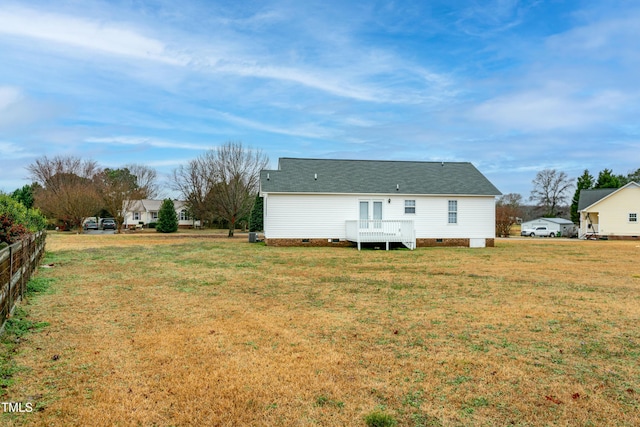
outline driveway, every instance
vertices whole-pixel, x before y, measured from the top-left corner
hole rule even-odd
[[[83,232],[85,233],[83,234],[115,234],[115,230],[87,230]]]

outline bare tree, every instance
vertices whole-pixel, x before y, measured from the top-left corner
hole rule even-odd
[[[180,193],[188,208],[192,216],[201,221],[202,224],[213,221],[215,213],[213,204],[214,188],[218,180],[217,164],[214,150],[209,150],[197,158],[192,160],[186,165],[181,165],[173,171],[173,177],[172,188]]]
[[[568,192],[573,186],[572,182],[564,172],[553,169],[546,169],[537,173],[536,177],[532,182],[534,187],[531,193],[530,200],[536,202],[539,207],[543,209],[543,215],[547,217],[556,217],[560,212],[560,207],[566,205],[566,201],[568,197]]]
[[[515,193],[510,193],[500,197],[496,204],[496,236],[509,237],[511,228],[516,222],[518,217],[522,217],[521,208],[522,195]]]
[[[99,171],[97,164],[91,160],[83,160],[77,157],[69,157],[57,156],[51,159],[45,156],[38,159],[32,164],[27,167],[32,179],[41,186],[34,194],[35,206],[40,208],[46,215],[69,223],[73,226],[81,228],[84,219],[95,214],[101,207],[101,200],[96,190],[93,179]]]
[[[184,166],[178,167],[173,173],[173,188],[181,193],[188,205],[191,212],[197,219],[204,220],[217,218],[227,221],[229,228],[228,237],[233,237],[237,222],[241,219],[249,216],[259,187],[259,172],[268,165],[268,158],[262,151],[243,147],[241,142],[229,142],[223,145],[208,151]]]
[[[257,193],[259,189],[259,172],[268,166],[269,159],[261,150],[245,149],[241,142],[229,142],[216,148],[215,153],[217,164],[216,170],[220,176],[215,186],[213,201],[216,213],[220,217],[228,222],[229,230],[228,236],[233,238],[236,223],[240,218],[247,217],[250,213]]]
[[[157,174],[156,170],[143,165],[135,164],[128,164],[123,166],[123,169],[128,169],[131,174],[136,177],[136,182],[138,189],[140,192],[140,197],[146,199],[154,199],[160,194],[157,178]]]

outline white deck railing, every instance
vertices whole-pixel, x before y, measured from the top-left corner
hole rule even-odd
[[[403,244],[411,250],[415,249],[416,243],[414,224],[412,220],[351,220],[346,222],[346,237],[348,241],[356,242],[359,250],[361,249],[361,243],[386,243],[386,248],[388,251],[390,242],[399,242]]]
[[[583,231],[581,228],[579,231],[579,236],[577,236],[581,239],[585,239],[596,236],[599,234],[599,224],[591,224],[591,228],[587,226],[587,229]]]

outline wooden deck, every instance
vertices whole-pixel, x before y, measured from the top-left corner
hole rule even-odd
[[[389,243],[396,242],[401,243],[411,250],[415,249],[416,245],[416,241],[414,224],[412,220],[352,220],[346,222],[346,235],[347,240],[357,243],[358,250],[361,250],[361,243],[385,243],[387,251],[389,248]]]

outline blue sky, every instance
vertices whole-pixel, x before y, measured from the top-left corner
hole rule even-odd
[[[2,0],[0,10],[0,191],[9,192],[29,182],[25,167],[39,156],[72,155],[94,159],[104,166],[115,167],[134,162],[152,166],[166,180],[173,169],[212,147],[232,140],[265,151],[275,168],[279,157],[470,161],[504,193],[530,194],[532,180],[540,169],[556,168],[575,178],[587,167],[594,175],[606,167],[622,175],[640,167],[640,2],[632,0],[581,1],[561,0],[316,1],[276,0],[252,1],[92,1],[18,2]]]

